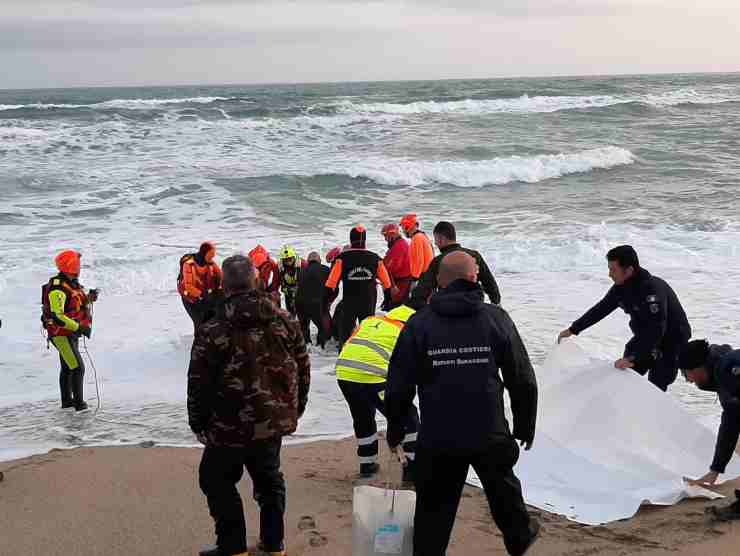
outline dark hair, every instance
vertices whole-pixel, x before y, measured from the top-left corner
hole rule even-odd
[[[255,271],[253,263],[248,257],[241,255],[234,255],[224,260],[222,265],[224,289],[232,292],[249,290],[252,286],[251,281],[254,275]]]
[[[620,245],[609,250],[606,257],[608,261],[617,261],[621,267],[625,269],[631,266],[636,270],[640,269],[639,259],[637,254],[633,247],[629,245]]]
[[[709,341],[705,340],[696,340],[689,342],[683,346],[679,355],[679,367],[683,370],[690,370],[703,367],[709,358]]]
[[[445,221],[441,221],[436,224],[433,230],[433,235],[439,235],[445,238],[450,241],[456,241],[456,231],[454,226],[452,223]]]

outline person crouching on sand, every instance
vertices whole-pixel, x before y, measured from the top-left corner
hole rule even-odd
[[[286,487],[280,468],[282,437],[293,433],[306,407],[310,383],[310,361],[299,325],[288,313],[276,307],[268,294],[257,289],[257,276],[252,262],[245,256],[232,256],[223,262],[223,280],[226,297],[223,310],[196,331],[188,374],[188,404],[189,425],[199,441],[205,445],[199,471],[200,485],[215,523],[216,545],[200,551],[201,556],[247,555],[246,525],[241,498],[236,487],[245,467],[253,481],[255,497],[260,508],[259,550],[273,556],[284,555],[284,515],[286,504]]]

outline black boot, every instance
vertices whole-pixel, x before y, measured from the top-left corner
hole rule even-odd
[[[88,409],[88,406],[84,399],[83,393],[84,375],[84,371],[77,369],[71,373],[71,379],[75,411],[80,411]]]
[[[222,551],[218,546],[214,545],[210,545],[203,548],[199,551],[199,556],[238,556],[228,552]],[[242,554],[246,554],[246,552]]]
[[[61,369],[59,379],[61,399],[61,407],[62,409],[74,407],[72,388],[71,383],[71,372],[65,369]]]
[[[360,476],[363,478],[368,478],[372,477],[377,474],[380,468],[379,463],[364,463],[360,465]]]

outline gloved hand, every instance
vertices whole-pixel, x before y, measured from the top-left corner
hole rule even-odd
[[[78,329],[78,333],[88,338],[88,340],[91,336],[91,327],[84,325],[80,324]]]
[[[99,294],[99,290],[95,289],[91,289],[88,294],[88,300],[92,303],[96,302],[98,300]]]
[[[384,299],[382,304],[381,305],[381,309],[384,311],[389,311],[392,305],[392,297],[391,290],[389,289],[385,289],[384,292]]]

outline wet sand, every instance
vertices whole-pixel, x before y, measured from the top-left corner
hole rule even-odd
[[[0,463],[4,477],[0,485],[0,555],[107,555],[112,556],[195,555],[199,547],[213,541],[212,522],[196,480],[201,451],[193,448],[135,447],[110,447],[52,451],[48,454]],[[727,501],[688,500],[669,508],[643,508],[635,518],[599,527],[584,527],[543,511],[532,509],[544,525],[543,534],[529,555],[590,555],[673,554],[703,556],[737,556],[740,552],[740,522],[713,525],[705,520],[704,508],[713,504],[724,505]],[[283,467],[288,485],[288,512],[286,518],[286,538],[289,556],[314,555],[351,556],[352,486],[358,484],[353,439],[297,445],[284,448]],[[482,491],[466,486],[448,555],[505,554],[500,534],[491,520]],[[257,515],[248,478],[239,483],[245,502],[250,540],[253,546]],[[395,465],[390,468],[386,461],[375,485],[400,479],[400,469]],[[723,485],[718,490],[727,495],[740,486],[740,479]]]

